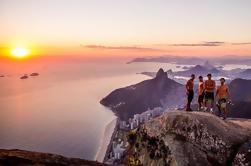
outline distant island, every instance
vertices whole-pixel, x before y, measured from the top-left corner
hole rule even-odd
[[[39,76],[39,73],[31,73],[30,75],[26,74],[25,74],[19,78],[22,79],[28,79],[30,77],[28,76],[35,77]]]
[[[31,73],[30,76],[39,76],[39,73]]]
[[[29,78],[27,74],[26,74],[22,76],[21,75],[20,79],[28,79]]]

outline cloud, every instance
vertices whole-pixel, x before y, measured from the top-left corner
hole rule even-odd
[[[233,45],[251,45],[251,42],[243,42],[241,43],[230,43]]]
[[[163,50],[152,48],[143,47],[133,46],[111,46],[95,45],[81,45],[81,47],[83,47],[92,49],[96,49],[111,50],[127,50],[142,51],[161,51]]]
[[[186,47],[204,47],[202,46],[207,47],[214,47],[226,45],[251,45],[251,42],[246,42],[234,43],[228,42],[212,41],[204,41],[206,42],[194,43],[188,43],[172,44],[167,44],[167,46],[171,46]]]
[[[185,43],[179,44],[169,44],[169,46],[182,46],[180,47],[185,46],[185,47],[188,46],[204,46],[209,47],[214,46],[212,47],[217,46],[221,46],[225,44],[225,42],[213,41],[206,41],[208,42],[194,43],[187,43],[183,44]]]

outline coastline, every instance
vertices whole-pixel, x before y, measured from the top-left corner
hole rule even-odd
[[[95,160],[101,162],[103,162],[107,155],[107,152],[109,148],[111,145],[111,141],[114,136],[115,132],[116,134],[116,130],[118,123],[118,118],[116,118],[114,119],[106,125],[106,127],[103,134],[103,137],[102,137],[100,145],[96,154]]]

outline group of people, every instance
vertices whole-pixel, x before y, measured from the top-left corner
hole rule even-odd
[[[216,105],[218,108],[220,115],[223,114],[223,118],[226,119],[228,112],[227,108],[227,104],[230,100],[229,88],[228,87],[225,83],[225,78],[221,78],[220,80],[220,84],[217,88],[216,86],[216,82],[212,79],[212,74],[209,73],[207,76],[208,79],[204,81],[202,76],[198,76],[199,81],[198,88],[198,110],[201,111],[205,111],[209,112],[214,113],[215,99],[217,100]],[[192,74],[190,79],[187,81],[186,86],[187,98],[187,102],[186,111],[192,111],[191,106],[194,96],[194,84],[195,76],[196,75]]]

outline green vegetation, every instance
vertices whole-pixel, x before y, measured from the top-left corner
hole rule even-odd
[[[164,141],[159,137],[150,137],[145,129],[140,129],[136,131],[132,131],[128,132],[128,141],[130,145],[131,153],[130,157],[128,158],[129,162],[128,161],[129,165],[142,165],[142,162],[140,161],[140,157],[142,154],[146,154],[147,158],[149,158],[149,160],[156,160],[163,164],[163,165],[167,165],[170,164],[170,160],[168,158],[171,154],[169,147],[165,145]]]

